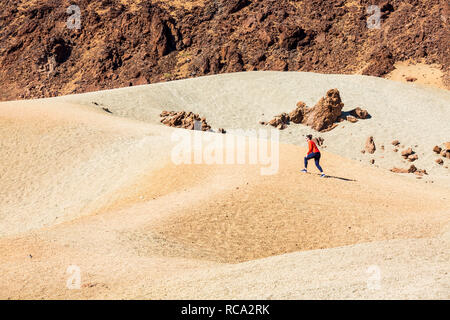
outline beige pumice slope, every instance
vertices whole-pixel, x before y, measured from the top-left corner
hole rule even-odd
[[[448,91],[422,88],[370,77],[260,72],[217,76],[43,100],[0,103],[1,164],[0,196],[0,298],[97,298],[282,299],[317,298],[449,298],[450,187],[448,170],[434,164],[431,148],[450,136],[445,119],[450,119]],[[353,124],[344,123],[324,136],[327,147],[323,152],[323,166],[332,178],[320,180],[312,163],[310,175],[300,175],[301,160],[305,152],[302,134],[312,131],[300,125],[292,125],[281,133],[280,166],[277,175],[261,177],[258,165],[174,165],[171,161],[171,134],[177,130],[158,124],[161,109],[194,111],[206,117],[213,128],[259,128],[258,121],[294,108],[296,101],[303,100],[312,106],[330,87],[341,90],[346,109],[361,106],[369,110],[373,118]],[[430,170],[430,175],[419,181],[412,175],[396,175],[386,169],[393,165],[402,163],[387,143],[396,138],[424,153],[416,166]],[[377,151],[374,156],[381,167],[369,166],[366,156],[359,153],[369,132],[378,142],[386,141],[384,153]],[[66,285],[70,265],[79,266],[82,278],[81,290],[69,290]],[[379,273],[379,287],[370,287],[375,271]],[[100,107],[107,107],[114,114],[105,113]]]
[[[407,167],[411,164],[404,161],[399,154],[392,152],[394,148],[390,143],[397,138],[405,148],[412,146],[419,156],[416,166],[445,177],[449,180],[450,171],[435,163],[436,155],[431,151],[434,146],[450,140],[449,111],[450,92],[446,90],[421,86],[420,84],[407,84],[374,77],[351,75],[325,75],[313,73],[283,72],[247,72],[205,77],[144,86],[140,86],[57,98],[64,101],[90,105],[94,102],[105,104],[114,114],[153,123],[159,123],[159,113],[163,110],[189,110],[204,116],[213,129],[252,128],[260,128],[259,121],[268,121],[281,112],[289,112],[294,109],[297,102],[301,100],[311,107],[331,88],[338,88],[345,106],[343,111],[348,111],[358,106],[368,110],[372,119],[355,123],[342,123],[333,131],[319,135],[324,136],[326,150],[365,163],[374,158],[377,166],[390,169],[394,166]],[[303,125],[293,125],[281,132],[281,138],[284,143],[302,145],[304,141],[303,134],[316,133]],[[378,152],[374,155],[362,155],[360,151],[364,148],[365,140],[370,135],[374,136]],[[385,146],[386,151],[382,152],[381,145]]]

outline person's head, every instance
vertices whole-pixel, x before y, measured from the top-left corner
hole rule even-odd
[[[306,140],[308,141],[312,140],[313,136],[309,134],[310,135],[306,135]]]

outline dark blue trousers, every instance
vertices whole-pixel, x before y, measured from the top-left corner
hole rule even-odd
[[[316,152],[318,153],[312,153],[308,155],[308,156],[304,158],[304,164],[305,168],[307,168],[308,162],[308,160],[313,159],[315,160],[315,164],[317,168],[318,168],[321,173],[323,173],[323,171],[319,163],[321,156],[320,152]]]

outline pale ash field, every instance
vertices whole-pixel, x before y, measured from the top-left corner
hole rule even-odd
[[[0,299],[50,298],[203,299],[404,298],[448,299],[450,295],[450,170],[435,163],[433,146],[450,140],[450,92],[364,76],[323,75],[308,73],[251,72],[208,77],[35,101],[0,103],[0,177]],[[323,167],[332,178],[324,179],[298,173],[306,150],[303,135],[312,132],[308,127],[293,124],[281,133],[279,171],[276,175],[262,176],[258,165],[175,165],[171,160],[172,134],[178,130],[161,125],[159,115],[162,110],[187,110],[203,115],[214,129],[260,128],[259,121],[271,119],[274,115],[294,109],[297,101],[303,100],[311,107],[330,88],[339,88],[347,112],[357,106],[368,110],[373,118],[355,123],[342,122],[336,129],[324,134]],[[419,156],[416,166],[431,173],[419,181],[415,175],[390,173],[388,168],[408,166],[389,143],[396,138],[406,147],[412,146]],[[74,265],[81,270],[81,289],[67,289],[67,268]],[[368,135],[374,136],[378,149],[374,155],[360,154]],[[102,107],[108,108],[112,114],[103,111]]]

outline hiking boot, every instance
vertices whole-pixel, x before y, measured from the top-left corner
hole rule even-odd
[[[300,172],[307,173],[307,169],[302,169],[304,170],[300,170],[302,171]]]

